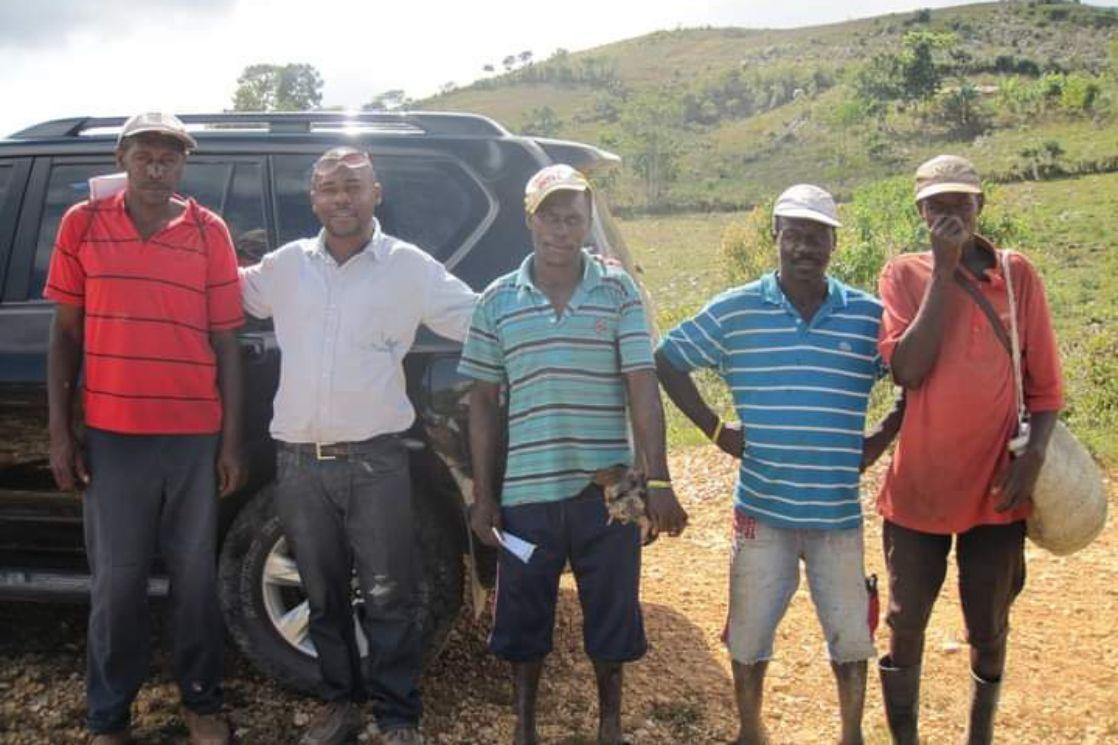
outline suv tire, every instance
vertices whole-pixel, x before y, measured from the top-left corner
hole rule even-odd
[[[295,562],[291,559],[273,500],[273,488],[270,484],[253,496],[237,516],[226,535],[220,552],[218,590],[228,631],[242,653],[259,670],[285,687],[311,694],[320,692],[320,675],[309,636],[306,631],[307,609]],[[413,484],[416,527],[416,550],[424,566],[419,588],[418,618],[425,649],[425,663],[429,663],[442,649],[461,608],[463,588],[463,519],[451,503],[417,480]],[[367,653],[365,641],[358,625],[358,642],[363,655]]]

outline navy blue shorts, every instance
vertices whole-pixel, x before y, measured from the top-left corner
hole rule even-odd
[[[537,545],[527,565],[503,548],[499,553],[494,625],[489,642],[491,651],[500,658],[516,662],[540,660],[550,652],[560,576],[568,559],[576,581],[584,619],[583,630],[585,650],[592,659],[608,662],[625,662],[639,659],[648,650],[639,601],[641,539],[637,524],[609,523],[601,488],[591,484],[575,497],[555,502],[520,505],[502,509],[503,530]]]

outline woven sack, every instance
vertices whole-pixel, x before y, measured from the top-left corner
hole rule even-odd
[[[1098,536],[1105,524],[1108,506],[1108,497],[1101,471],[1085,448],[1061,421],[1055,426],[1033,494],[1034,511],[1027,523],[1028,537],[1038,546],[1056,555],[1067,555],[1084,548]]]
[[[1099,535],[1105,525],[1108,497],[1101,472],[1086,449],[1062,422],[1057,421],[1053,431],[1032,497],[1034,513],[1027,523],[1027,534],[1035,544],[1057,555],[1071,554],[1085,547]],[[1017,321],[1016,301],[1009,261],[1011,251],[1000,252],[1003,273],[1006,282],[1010,314],[1010,353],[1012,360],[1019,420],[1023,421],[1025,416],[1020,339]]]

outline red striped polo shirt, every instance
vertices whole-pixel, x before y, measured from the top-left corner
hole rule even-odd
[[[208,335],[212,331],[238,328],[244,322],[235,254],[228,230],[220,217],[189,199],[183,213],[145,241],[141,238],[125,208],[124,193],[103,200],[78,203],[66,213],[60,225],[44,294],[49,299],[84,309],[84,366],[83,397],[87,426],[128,434],[195,434],[220,432],[222,411],[218,389],[216,356]]]

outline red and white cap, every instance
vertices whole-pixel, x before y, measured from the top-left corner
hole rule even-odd
[[[583,174],[569,165],[563,164],[555,164],[542,169],[530,178],[525,188],[525,208],[528,215],[532,215],[544,200],[554,192],[563,190],[585,192],[590,192],[590,184]]]

